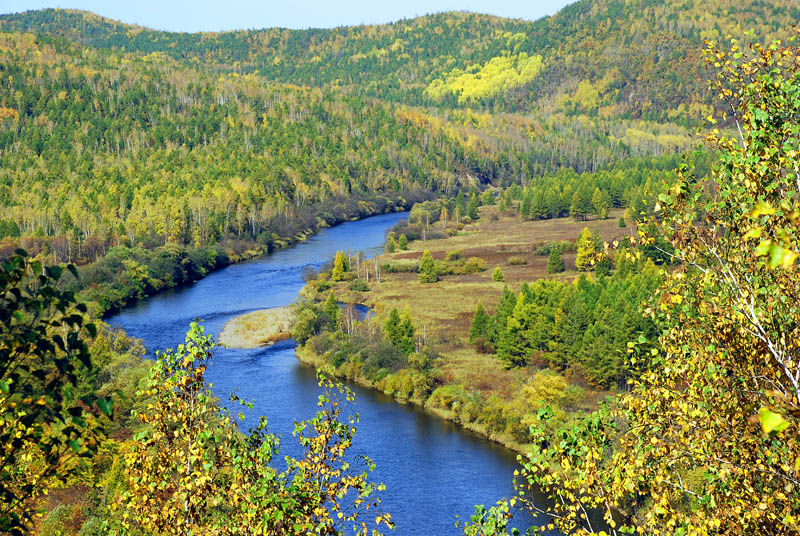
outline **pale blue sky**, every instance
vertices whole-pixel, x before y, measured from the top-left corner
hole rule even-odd
[[[172,31],[213,31],[273,27],[305,28],[380,23],[431,13],[453,10],[463,10],[531,20],[554,13],[572,0],[376,0],[370,1],[356,0],[121,0],[0,0],[0,14],[50,7],[72,8],[88,10],[123,22]]]

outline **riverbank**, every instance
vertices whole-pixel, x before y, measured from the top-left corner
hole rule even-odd
[[[460,426],[464,429],[489,440],[519,454],[525,454],[528,450],[529,444],[521,443],[507,435],[490,432],[487,427],[474,422],[463,422],[460,418],[458,412],[435,406],[431,404],[429,399],[425,399],[412,397],[408,398],[397,396],[398,392],[385,389],[385,384],[380,382],[374,382],[363,376],[358,375],[352,376],[343,376],[333,369],[323,356],[319,355],[310,346],[297,346],[296,353],[299,362],[303,364],[326,372],[334,376],[368,389],[374,389],[394,398],[397,403],[404,404],[410,404],[427,413]]]
[[[231,348],[248,349],[268,346],[280,341],[290,339],[290,327],[294,320],[294,314],[290,307],[278,307],[252,312],[236,317],[225,324],[218,338],[219,343]]]
[[[79,267],[80,278],[69,285],[89,307],[93,315],[104,318],[124,308],[166,290],[193,283],[225,267],[249,260],[305,242],[321,230],[346,222],[359,220],[376,215],[407,211],[415,202],[433,197],[433,191],[415,191],[362,197],[350,202],[338,204],[333,201],[317,208],[312,208],[302,217],[276,225],[275,230],[262,232],[258,239],[229,239],[212,245],[193,248],[176,244],[167,244],[154,249],[149,249],[121,244],[109,249],[105,255],[93,263]]]
[[[619,300],[638,306],[641,291],[646,293],[657,269],[643,261],[602,276],[576,270],[577,239],[586,227],[592,228],[597,241],[622,241],[634,227],[618,223],[623,210],[613,210],[610,218],[579,222],[571,218],[530,221],[485,205],[477,221],[438,223],[439,239],[412,240],[401,250],[394,239],[394,250],[383,254],[374,262],[351,266],[351,272],[335,281],[324,272],[302,289],[300,306],[308,318],[318,318],[321,329],[314,334],[298,332],[298,357],[304,364],[327,367],[335,376],[380,391],[402,403],[410,403],[515,451],[525,453],[530,426],[539,424],[538,415],[543,409],[553,412],[545,427],[555,434],[597,407],[617,386],[624,374],[625,343],[640,327]],[[353,327],[348,319],[333,319],[322,305],[333,293],[336,301],[369,306],[376,316]],[[425,250],[429,251],[438,282],[421,282],[419,268]],[[584,333],[595,324],[617,329],[613,342],[599,334],[583,343]],[[517,315],[524,331],[509,344],[505,318]],[[549,252],[557,247],[564,266],[561,272],[549,274]],[[478,309],[485,311],[483,334],[472,331]],[[524,345],[518,362],[509,366],[506,355]],[[592,361],[582,359],[591,346],[598,346]],[[529,337],[543,336],[541,346],[532,348]],[[539,318],[547,318],[547,325],[533,327]],[[614,318],[627,326],[615,326]],[[376,264],[381,278],[374,277]],[[366,267],[373,271],[367,279]]]

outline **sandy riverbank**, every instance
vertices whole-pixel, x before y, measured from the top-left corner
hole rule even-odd
[[[218,339],[220,343],[232,348],[248,349],[266,346],[290,338],[290,328],[295,316],[289,307],[277,307],[248,313],[235,318],[226,323]]]

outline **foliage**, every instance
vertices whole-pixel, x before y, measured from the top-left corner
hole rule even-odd
[[[660,197],[660,230],[670,241],[680,265],[661,285],[657,306],[647,311],[658,318],[661,334],[655,345],[631,343],[631,363],[638,366],[644,354],[649,356],[632,390],[555,441],[535,430],[538,446],[525,464],[521,484],[535,483],[561,498],[546,510],[551,522],[565,533],[585,534],[601,530],[587,518],[587,512],[598,508],[613,533],[686,534],[796,534],[800,512],[800,490],[796,487],[800,455],[797,439],[798,389],[797,304],[798,198],[796,137],[800,87],[796,45],[775,43],[767,47],[755,46],[747,57],[735,41],[729,51],[707,48],[706,59],[718,70],[714,84],[740,130],[739,138],[728,138],[714,131],[708,139],[721,153],[712,177],[702,181],[685,165],[676,186]],[[652,243],[655,238],[643,230],[643,241]]]
[[[418,278],[421,283],[435,283],[438,279],[434,261],[429,250],[425,250],[420,261],[418,270],[419,274]]]
[[[492,281],[497,282],[502,282],[505,280],[504,275],[500,266],[496,266],[492,274]]]
[[[330,276],[332,281],[343,281],[347,277],[346,273],[350,272],[350,268],[348,258],[342,250],[336,252]]]
[[[576,268],[581,271],[585,271],[589,269],[595,258],[595,241],[591,231],[585,227],[579,236],[577,244],[577,256],[575,262]]]
[[[470,326],[469,335],[469,341],[473,342],[480,338],[486,339],[489,335],[489,333],[491,318],[487,313],[481,302],[479,301],[477,306]]]
[[[355,432],[355,417],[340,423],[342,404],[331,391],[340,387],[322,378],[326,391],[319,399],[320,411],[312,421],[297,423],[295,433],[307,454],[301,459],[289,459],[286,473],[279,473],[269,465],[277,451],[278,440],[267,432],[265,418],[245,436],[238,431],[229,412],[218,407],[204,381],[204,374],[212,355],[213,341],[197,323],[192,323],[184,345],[159,353],[146,389],[142,394],[151,402],[138,415],[144,427],[134,438],[124,458],[127,489],[113,506],[122,511],[122,533],[139,530],[161,534],[209,533],[222,534],[273,534],[344,533],[346,523],[356,523],[359,516],[379,504],[372,494],[381,487],[367,482],[367,474],[373,464],[365,459],[366,471],[354,473],[346,456]],[[391,526],[390,516],[378,515],[378,522]],[[365,527],[352,529],[354,533],[367,534]],[[346,392],[347,401],[352,400],[352,393]]]
[[[565,271],[565,266],[562,257],[561,249],[557,247],[553,247],[550,251],[549,257],[548,259],[547,270],[549,274],[553,274],[560,273]]]
[[[37,500],[54,484],[65,481],[79,466],[80,461],[93,455],[103,434],[98,408],[107,415],[111,415],[111,402],[90,392],[81,399],[79,395],[81,384],[95,372],[85,337],[95,335],[95,326],[85,320],[86,307],[76,302],[73,293],[59,289],[62,267],[43,267],[39,261],[30,261],[24,251],[18,251],[0,265],[0,528],[7,534],[25,534],[29,531]],[[75,267],[69,264],[68,269],[76,276]]]

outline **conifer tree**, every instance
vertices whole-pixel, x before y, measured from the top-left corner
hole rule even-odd
[[[398,241],[398,245],[399,249],[404,250],[408,250],[408,240],[405,234],[401,234],[399,237]]]
[[[627,227],[627,225],[624,216],[620,216],[619,220],[618,221],[618,226],[619,228],[623,228]]]
[[[524,296],[521,292],[516,301],[513,311],[507,319],[506,327],[499,337],[497,354],[499,359],[503,362],[506,368],[511,368],[525,365],[531,349],[528,334],[528,330],[531,319],[529,309],[526,305]]]
[[[498,342],[500,335],[506,328],[507,319],[512,313],[516,303],[516,298],[514,294],[507,285],[505,285],[501,297],[492,317],[493,319],[490,334],[490,339],[495,345]]]
[[[397,249],[397,244],[393,236],[389,236],[386,242],[385,251],[385,252],[390,254],[394,253]]]
[[[491,320],[491,318],[485,310],[480,300],[477,305],[469,331],[469,341],[472,342],[479,338],[488,339]]]
[[[495,282],[503,282],[504,280],[504,275],[500,267],[498,265],[494,270],[492,276],[492,280]]]
[[[596,188],[593,194],[591,202],[595,213],[601,219],[606,219],[608,211],[610,207],[610,198],[607,193],[597,188]]]
[[[586,226],[582,231],[578,239],[577,248],[577,255],[575,263],[578,270],[583,271],[589,269],[593,257],[595,253],[595,241],[591,232]]]
[[[331,279],[334,281],[342,281],[346,278],[345,274],[350,271],[348,260],[346,256],[343,251],[337,251],[334,261],[333,267],[331,273]]]
[[[478,199],[476,194],[473,194],[470,199],[467,209],[467,213],[468,217],[474,221],[479,218],[479,213],[478,208],[479,204]]]
[[[548,263],[547,269],[550,274],[560,273],[565,271],[565,267],[563,262],[561,249],[557,246],[551,247]]]
[[[422,283],[433,283],[439,280],[436,271],[434,261],[429,251],[425,250],[421,258],[418,271],[419,275],[419,281]]]
[[[332,290],[325,303],[324,308],[324,312],[328,318],[329,322],[331,323],[331,327],[335,328],[338,324],[338,321],[341,315],[341,310],[338,304],[338,302]]]

